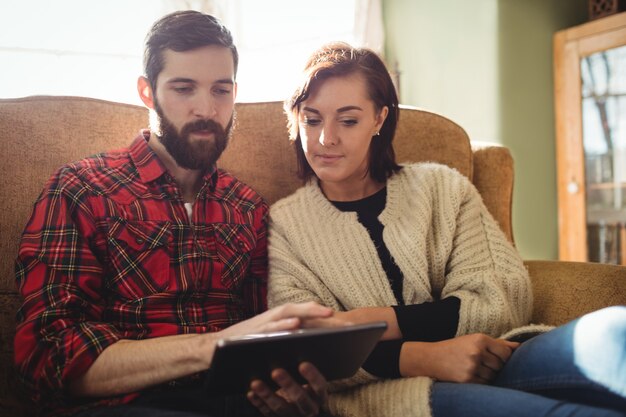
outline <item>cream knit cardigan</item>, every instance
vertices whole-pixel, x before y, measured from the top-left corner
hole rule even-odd
[[[532,295],[529,277],[518,254],[485,207],[479,194],[467,178],[451,168],[438,164],[422,163],[405,166],[387,181],[387,205],[378,218],[384,226],[383,240],[404,276],[403,299],[406,304],[417,304],[451,296],[461,299],[457,335],[480,332],[496,336],[529,322],[532,306]],[[341,311],[362,307],[395,305],[396,301],[372,240],[354,212],[341,212],[326,199],[316,182],[312,181],[292,195],[277,202],[271,208],[269,248],[269,306],[313,300]],[[372,417],[395,416],[431,416],[429,403],[431,379],[423,377],[380,380],[361,369],[353,378],[333,384],[329,411],[338,416]]]

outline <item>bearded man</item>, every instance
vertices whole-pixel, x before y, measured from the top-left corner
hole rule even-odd
[[[289,374],[277,372],[278,392],[255,380],[247,396],[215,397],[203,389],[218,338],[296,328],[308,319],[330,318],[332,311],[314,303],[287,305],[266,312],[268,206],[256,192],[215,165],[227,144],[233,123],[238,55],[229,31],[214,17],[191,11],[169,14],[155,23],[145,40],[144,75],[138,78],[139,97],[151,111],[151,129],[143,130],[127,149],[95,156],[61,167],[47,183],[25,228],[16,265],[16,279],[23,298],[15,341],[15,361],[22,381],[30,391],[42,415],[105,416],[180,416],[317,415],[326,400],[326,380],[312,365],[300,367],[308,386],[299,386]]]

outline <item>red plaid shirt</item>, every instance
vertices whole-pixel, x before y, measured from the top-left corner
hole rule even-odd
[[[178,188],[157,156],[147,144],[147,132],[135,139],[129,149],[98,155],[64,166],[50,179],[36,203],[23,235],[16,266],[16,279],[24,302],[18,314],[18,325],[15,340],[15,359],[20,376],[33,393],[35,400],[55,414],[74,409],[79,404],[63,393],[67,382],[84,373],[106,347],[121,339],[143,339],[168,335],[217,331],[264,311],[266,307],[267,263],[267,205],[257,193],[224,171],[215,169],[206,174],[190,219]],[[103,401],[107,403],[128,402],[134,394]]]

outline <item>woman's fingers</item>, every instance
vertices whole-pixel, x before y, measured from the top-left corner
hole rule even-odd
[[[292,411],[291,407],[284,398],[281,397],[260,380],[256,380],[251,383],[251,390],[247,396],[253,405],[255,405],[264,416],[284,416],[295,415]]]
[[[481,363],[482,366],[486,367],[495,372],[499,371],[503,367],[505,363],[500,356],[492,354],[489,350],[483,352]]]
[[[331,317],[333,313],[332,309],[314,302],[307,302],[303,303],[288,303],[268,311],[273,313],[274,319],[279,319],[291,317],[297,317],[301,319],[310,319]]]
[[[323,375],[310,363],[302,363],[299,367],[299,371],[307,381],[306,385],[301,385],[283,369],[273,369],[271,376],[279,387],[278,391],[274,391],[266,384],[259,380],[253,381],[250,387],[250,392],[246,395],[250,402],[266,417],[274,416],[283,417],[309,417],[318,415],[321,408],[325,407],[327,403],[327,382]]]
[[[515,349],[519,346],[519,343],[507,341],[503,339],[490,339],[486,346],[486,350],[490,353],[498,357],[502,364],[506,363],[512,354]]]
[[[272,373],[272,378],[281,388],[281,394],[291,406],[293,408],[297,409],[299,416],[313,416],[318,414],[319,409],[319,405],[308,390],[299,384],[285,371],[281,369],[275,369]],[[291,415],[296,415],[292,413]]]
[[[299,370],[301,374],[308,382],[307,386],[316,400],[318,405],[322,408],[326,408],[328,401],[328,384],[326,379],[316,367],[310,363],[304,362],[299,365]]]
[[[256,392],[251,390],[247,393],[247,397],[250,402],[266,417],[273,417],[274,414],[267,404],[256,394]]]

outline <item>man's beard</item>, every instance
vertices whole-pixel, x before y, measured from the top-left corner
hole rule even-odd
[[[185,124],[179,132],[170,120],[164,114],[159,105],[155,102],[155,110],[158,121],[156,132],[157,137],[179,166],[188,169],[206,171],[213,167],[227,146],[235,117],[234,111],[225,129],[218,123],[210,119],[201,119]],[[190,133],[197,131],[209,132],[213,134],[213,140],[202,140],[191,141]]]

